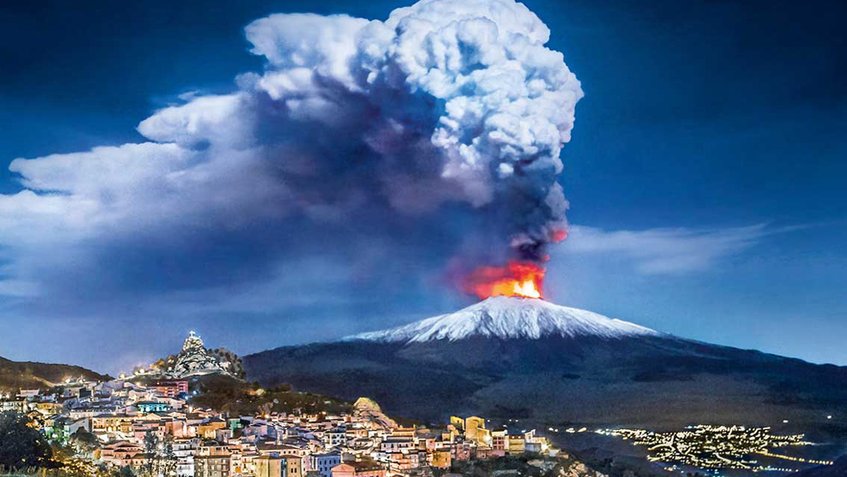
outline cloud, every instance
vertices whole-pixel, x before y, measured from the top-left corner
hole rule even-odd
[[[793,228],[775,228],[762,224],[741,227],[714,229],[661,228],[656,229],[607,231],[598,228],[583,226],[571,226],[569,240],[557,251],[557,255],[598,255],[626,261],[639,273],[645,275],[673,275],[708,270],[721,260],[755,246],[767,235],[793,230]]]
[[[13,297],[33,297],[38,296],[37,285],[31,282],[9,279],[11,280],[0,280],[0,296]]]
[[[556,180],[562,170],[561,151],[570,138],[581,87],[560,53],[545,47],[550,31],[529,9],[511,0],[473,0],[459,4],[446,0],[427,0],[393,11],[385,21],[308,14],[272,15],[256,20],[244,29],[253,53],[265,58],[265,70],[239,75],[232,93],[211,95],[193,94],[141,121],[138,127],[146,142],[13,161],[9,169],[19,177],[23,190],[0,196],[0,249],[6,262],[0,292],[19,296],[39,292],[45,299],[32,304],[47,310],[70,306],[77,310],[114,303],[154,301],[165,295],[227,290],[248,283],[276,283],[280,277],[302,276],[313,283],[328,278],[312,276],[299,257],[315,255],[344,267],[349,284],[368,283],[385,290],[400,279],[407,283],[430,279],[458,259],[470,266],[516,254],[535,260],[564,225],[567,202]]]

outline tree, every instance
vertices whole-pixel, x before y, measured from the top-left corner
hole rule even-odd
[[[142,468],[141,475],[145,476],[154,477],[162,476],[169,477],[176,475],[177,459],[173,451],[173,442],[170,436],[161,439],[155,434],[148,431],[145,436],[144,440],[145,448],[145,462]]]
[[[115,471],[113,475],[115,476],[113,477],[136,477],[136,476],[132,468],[128,466],[123,466]]]
[[[162,461],[160,470],[162,476],[171,477],[176,475],[177,463],[177,458],[174,452],[173,445],[173,439],[169,436],[167,436],[164,441],[163,450],[161,455]]]
[[[76,450],[82,452],[92,452],[99,447],[100,442],[95,435],[84,428],[79,428],[70,438],[70,443],[74,448]]]
[[[154,476],[156,471],[159,446],[159,441],[158,436],[149,431],[145,435],[144,439],[145,455],[145,461],[143,468],[144,474],[150,476]]]
[[[52,456],[52,451],[47,441],[41,433],[31,425],[32,421],[26,416],[13,412],[0,413],[0,468],[13,471],[26,469],[46,467],[53,467]]]

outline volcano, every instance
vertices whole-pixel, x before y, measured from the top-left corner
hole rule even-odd
[[[790,358],[685,339],[589,311],[561,306],[539,299],[496,296],[456,312],[394,328],[355,335],[339,341],[278,348],[244,357],[248,378],[269,385],[288,383],[299,389],[351,399],[364,395],[376,399],[390,414],[434,421],[451,414],[477,414],[489,417],[527,419],[547,423],[578,423],[588,425],[622,425],[675,428],[692,423],[770,425],[787,421],[807,432],[813,427],[833,430],[839,425],[825,417],[847,407],[847,368],[830,365],[817,365]]]
[[[656,331],[617,319],[611,319],[593,312],[557,305],[541,299],[495,296],[457,312],[438,316],[407,325],[391,329],[360,334],[347,338],[347,340],[365,340],[381,342],[419,343],[443,340],[454,341],[478,337],[506,340],[513,339],[537,339],[553,337],[570,338],[581,336],[595,336],[609,338],[619,338],[637,335],[659,335]]]

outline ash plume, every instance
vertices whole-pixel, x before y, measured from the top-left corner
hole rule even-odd
[[[265,57],[265,71],[238,76],[236,90],[228,94],[195,96],[184,103],[162,109],[140,123],[138,130],[149,142],[13,161],[10,169],[20,175],[24,190],[0,197],[0,210],[6,210],[0,228],[0,245],[20,251],[8,272],[23,281],[52,276],[65,265],[76,272],[104,270],[119,254],[134,273],[144,275],[165,262],[172,273],[170,285],[186,288],[217,286],[229,267],[262,269],[269,263],[280,263],[306,248],[347,251],[352,260],[365,262],[379,247],[434,249],[422,254],[443,266],[455,259],[468,267],[508,259],[544,262],[547,245],[564,238],[567,203],[557,179],[562,170],[561,149],[571,138],[575,106],[583,91],[561,54],[546,47],[550,32],[537,16],[522,4],[508,0],[427,0],[393,11],[384,22],[340,15],[276,14],[254,21],[244,29],[253,53]],[[246,243],[237,260],[221,258],[215,250],[233,243]],[[42,249],[63,249],[62,257],[39,253]],[[33,234],[10,233],[24,224]]]

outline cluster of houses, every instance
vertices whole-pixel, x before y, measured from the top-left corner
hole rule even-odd
[[[254,476],[259,477],[381,477],[431,475],[434,468],[449,469],[454,461],[486,458],[528,452],[552,454],[556,452],[544,437],[537,436],[534,430],[516,432],[505,429],[488,429],[486,420],[478,417],[453,418],[441,429],[400,425],[384,414],[376,403],[366,398],[358,399],[350,412],[338,414],[278,413],[250,416],[232,416],[190,406],[189,379],[164,379],[143,384],[126,379],[92,383],[81,378],[49,390],[21,390],[15,395],[0,395],[0,411],[14,411],[29,415],[51,441],[62,443],[74,442],[84,434],[92,444],[85,448],[77,447],[78,457],[94,466],[143,468],[166,462],[161,475],[212,477]]]

